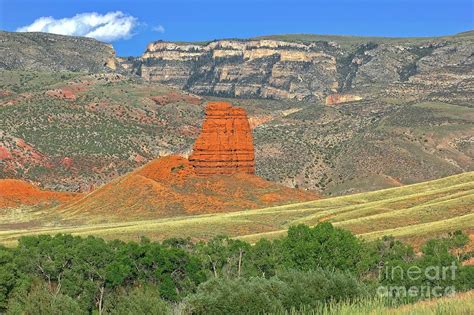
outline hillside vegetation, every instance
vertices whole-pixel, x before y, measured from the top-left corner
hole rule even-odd
[[[199,131],[206,101],[217,99],[213,97],[199,97],[161,85],[146,83],[139,79],[115,74],[88,74],[73,72],[56,72],[0,71],[0,178],[16,178],[38,183],[45,189],[87,192],[160,156],[171,154],[188,155]],[[474,118],[473,110],[468,106],[442,102],[416,102],[408,100],[381,98],[375,101],[365,100],[332,106],[303,101],[279,100],[225,99],[247,110],[253,127],[257,175],[269,180],[291,187],[307,188],[329,195],[336,195],[367,191],[419,182],[473,170],[473,145],[471,140]]]
[[[347,229],[367,239],[372,239],[386,235],[391,235],[408,240],[416,245],[431,237],[459,229],[474,233],[474,171],[433,181],[384,190],[261,209],[225,213],[133,221],[124,221],[117,223],[101,223],[91,224],[91,221],[100,222],[100,215],[105,222],[111,217],[104,213],[95,214],[86,212],[62,213],[55,208],[39,210],[27,207],[3,211],[1,222],[3,229],[0,233],[0,242],[7,244],[14,244],[17,238],[24,235],[67,233],[78,235],[97,235],[109,239],[118,238],[128,240],[138,240],[142,235],[155,239],[163,239],[173,237],[190,237],[194,239],[208,239],[223,234],[254,242],[262,237],[269,238],[279,237],[285,234],[288,227],[302,223],[313,225],[323,221],[332,222],[335,226]]]
[[[115,52],[110,44],[103,43],[91,38],[68,36],[53,34],[34,32],[10,32],[0,31],[0,69],[13,70],[42,71],[69,71],[97,73],[100,72],[115,71],[118,66],[115,61]]]

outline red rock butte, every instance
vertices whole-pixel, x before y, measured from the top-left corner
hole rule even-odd
[[[191,164],[195,170],[196,175],[201,176],[205,176],[217,174],[234,174],[238,173],[255,174],[255,168],[254,149],[252,135],[246,111],[238,107],[233,107],[230,103],[224,102],[209,102],[207,106],[204,120],[201,132],[194,145],[193,151],[189,159]]]

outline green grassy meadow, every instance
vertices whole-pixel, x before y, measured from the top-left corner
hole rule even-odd
[[[387,314],[394,315],[426,315],[449,314],[472,314],[474,311],[474,292],[470,291],[456,295],[452,297],[445,297],[431,300],[421,301],[413,304],[409,304],[395,307],[391,307],[387,306],[382,299],[360,300],[362,301],[339,303],[327,306],[321,309],[315,310],[310,309],[294,310],[287,313],[289,315],[314,315],[318,314],[329,315],[368,315],[366,314],[377,315]]]

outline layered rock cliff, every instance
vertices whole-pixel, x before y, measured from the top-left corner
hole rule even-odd
[[[197,175],[232,174],[238,173],[255,174],[255,165],[253,141],[249,123],[245,109],[234,107],[229,103],[225,102],[209,102],[206,109],[205,118],[202,126],[202,130],[194,145],[193,152],[189,159]]]
[[[312,97],[322,97],[327,94],[336,91],[338,87],[335,52],[335,47],[325,43],[321,44],[315,43],[305,44],[268,40],[242,41],[222,40],[203,45],[181,45],[173,43],[159,42],[150,44],[141,59],[140,72],[143,78],[150,81],[159,82],[186,89],[194,93],[241,97],[286,98],[302,99]]]
[[[298,37],[281,40],[277,37],[251,40],[219,40],[204,44],[185,44],[159,41],[149,44],[143,56],[134,62],[134,70],[145,79],[152,82],[159,82],[190,91],[197,94],[208,95],[253,98],[295,99],[314,99],[324,101],[328,95],[353,91],[374,95],[374,89],[380,93],[395,96],[409,94],[423,97],[440,96],[451,89],[458,87],[471,94],[462,100],[466,100],[473,94],[469,90],[474,80],[473,60],[474,48],[473,35],[463,35],[434,38],[404,39],[349,37],[320,38],[316,36],[310,41],[297,41]]]

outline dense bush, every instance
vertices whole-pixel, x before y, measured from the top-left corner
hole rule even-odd
[[[305,272],[299,271],[287,271],[279,273],[276,278],[286,284],[286,289],[284,293],[283,302],[285,309],[298,308],[302,306],[309,306],[314,307],[331,301],[336,302],[347,300],[358,299],[369,295],[370,290],[368,286],[362,283],[349,273],[335,270],[330,271],[322,269],[318,269]]]
[[[314,270],[318,268],[337,269],[348,271],[355,273],[359,273],[368,269],[370,264],[368,252],[364,243],[347,230],[334,228],[329,222],[319,223],[316,227],[311,228],[305,225],[300,225],[288,228],[288,236],[281,241],[281,249],[283,257],[283,264],[286,268],[301,270]]]
[[[404,300],[411,301],[423,298],[429,298],[452,294],[458,291],[468,290],[474,288],[474,268],[471,266],[462,266],[461,261],[453,254],[466,245],[469,239],[464,233],[458,231],[445,238],[429,240],[422,248],[421,256],[415,256],[412,248],[397,241],[392,241],[393,246],[390,254],[382,255],[385,259],[383,269],[379,276],[380,283],[389,289],[388,295],[391,297],[397,297],[402,293]],[[413,296],[410,296],[409,290],[413,290]]]
[[[188,312],[196,314],[260,314],[304,307],[319,307],[328,302],[336,302],[344,300],[358,299],[368,295],[368,288],[349,274],[341,271],[327,271],[320,269],[308,272],[298,271],[286,271],[268,279],[260,277],[231,279],[221,278],[215,278],[199,286],[197,292],[185,299]]]
[[[20,239],[19,244],[6,267],[13,270],[12,274],[18,274],[18,279],[25,278],[38,278],[46,282],[49,288],[76,299],[82,308],[90,311],[97,308],[101,311],[103,307],[104,295],[118,287],[130,287],[139,282],[145,282],[157,286],[162,297],[168,300],[178,300],[194,290],[198,284],[206,280],[201,264],[198,258],[191,255],[182,249],[166,247],[161,244],[144,240],[140,243],[126,243],[118,241],[107,242],[99,238],[92,237],[82,238],[69,235],[60,235],[53,237],[49,236],[27,237]],[[14,286],[15,280],[6,279],[8,285],[3,287],[4,295],[8,296]]]
[[[116,292],[113,294],[106,300],[104,309],[106,313],[114,315],[150,314],[166,314],[170,312],[170,306],[163,300],[160,297],[158,288],[154,286],[139,286],[125,293],[121,292]]]
[[[214,278],[198,287],[198,292],[190,296],[185,301],[187,307],[186,311],[193,314],[262,314],[278,310],[283,308],[282,302],[286,288],[286,284],[278,279],[252,278],[247,279],[243,278],[236,279]]]
[[[32,286],[30,292],[16,292],[11,299],[8,308],[7,314],[27,314],[44,315],[83,314],[87,314],[88,312],[80,306],[78,302],[69,296],[59,293],[53,292],[43,283]]]

